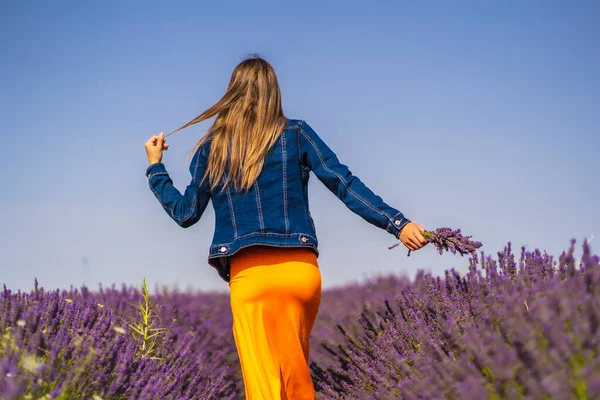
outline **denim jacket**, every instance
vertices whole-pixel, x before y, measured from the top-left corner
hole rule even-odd
[[[243,248],[254,245],[286,247],[308,247],[313,249],[318,256],[318,244],[314,222],[310,213],[307,187],[310,171],[352,211],[370,223],[387,231],[398,239],[401,230],[409,221],[401,212],[387,204],[351,172],[348,167],[340,162],[335,154],[306,122],[299,120],[288,120],[280,137],[267,155],[262,172],[250,191],[238,192],[232,187],[221,190],[222,184],[211,190],[207,179],[201,182],[206,170],[210,148],[210,140],[196,151],[190,162],[191,181],[183,194],[175,188],[163,163],[151,164],[146,171],[150,188],[169,216],[183,228],[190,227],[199,220],[208,203],[212,199],[216,223],[213,239],[209,251],[208,262],[225,282],[230,282],[229,257]]]

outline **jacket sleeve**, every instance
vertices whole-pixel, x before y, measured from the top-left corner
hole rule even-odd
[[[203,148],[199,148],[194,155],[190,163],[190,172],[192,176],[191,181],[182,195],[178,189],[174,187],[173,183],[167,172],[163,163],[156,163],[149,166],[146,171],[146,175],[149,181],[150,188],[169,216],[179,225],[184,228],[190,227],[198,221],[206,208],[210,198],[210,187],[207,178],[201,183],[203,177],[206,170],[207,162],[207,158],[203,152]]]
[[[356,176],[352,174],[348,167],[340,162],[335,154],[306,122],[300,121],[298,136],[298,142],[300,162],[314,172],[318,179],[346,205],[352,211],[370,223],[387,231],[398,238],[401,231],[410,221],[399,211],[386,204],[383,199],[375,194]]]

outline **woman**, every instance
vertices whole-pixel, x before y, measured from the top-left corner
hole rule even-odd
[[[269,63],[260,57],[251,57],[240,63],[234,70],[226,92],[217,103],[189,122],[170,134],[215,116],[214,124],[190,151],[192,180],[182,195],[174,186],[162,162],[163,151],[168,149],[164,134],[152,136],[145,144],[149,165],[146,172],[150,188],[170,217],[184,228],[197,223],[211,198],[215,212],[216,223],[213,241],[209,251],[208,262],[229,285],[233,320],[233,333],[240,360],[247,399],[315,399],[315,393],[309,370],[309,337],[319,308],[321,292],[321,276],[317,261],[318,243],[308,201],[307,185],[310,170],[351,210],[372,224],[386,230],[397,238],[410,250],[418,250],[426,244],[423,227],[410,221],[399,211],[391,207],[369,189],[340,162],[334,153],[305,121],[288,119],[283,115],[280,90],[275,71]]]

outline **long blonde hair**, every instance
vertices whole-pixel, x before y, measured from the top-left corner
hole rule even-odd
[[[190,158],[210,137],[211,147],[206,174],[213,189],[224,179],[222,190],[232,183],[237,190],[247,190],[251,188],[262,171],[264,161],[268,152],[281,134],[287,119],[283,114],[280,89],[274,68],[265,60],[254,54],[237,65],[233,72],[226,92],[218,102],[187,123],[166,136],[217,115],[212,126],[190,151]],[[229,169],[228,176],[224,177],[227,165]]]

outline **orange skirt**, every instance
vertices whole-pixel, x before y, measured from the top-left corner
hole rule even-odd
[[[247,400],[315,400],[315,392],[309,369],[309,337],[318,312],[321,298],[321,276],[315,253],[311,249],[255,246],[244,249],[232,256],[229,287],[233,319],[233,333],[240,361]]]

